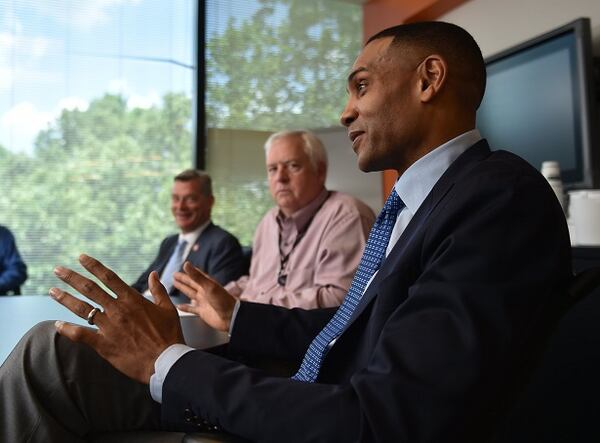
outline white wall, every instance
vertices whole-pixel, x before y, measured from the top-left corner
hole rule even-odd
[[[382,175],[380,172],[372,173],[364,173],[358,169],[357,159],[347,135],[347,129],[340,127],[316,130],[315,132],[323,142],[327,150],[329,163],[328,176],[326,184],[328,189],[342,191],[350,194],[360,199],[370,206],[377,214],[381,209],[383,205],[382,198]]]
[[[266,179],[265,164],[264,144],[271,132],[261,131],[220,129],[210,128],[208,132],[207,169],[211,172],[215,185],[226,182],[237,183]],[[346,192],[362,200],[370,206],[377,214],[383,205],[381,193],[381,173],[363,173],[358,169],[356,156],[351,148],[346,129],[341,127],[314,130],[326,147],[329,161],[329,168],[326,186],[330,189]]]
[[[558,27],[580,17],[589,17],[591,21],[594,50],[595,55],[600,55],[600,0],[470,0],[452,11],[440,17],[439,20],[454,23],[463,27],[472,34],[480,46],[484,57],[495,54],[500,51]]]

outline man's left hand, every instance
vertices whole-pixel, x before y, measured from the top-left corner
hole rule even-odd
[[[117,369],[131,378],[147,384],[154,371],[154,364],[159,355],[171,344],[185,343],[177,311],[160,281],[156,272],[151,273],[149,279],[149,287],[155,302],[151,302],[121,280],[118,275],[97,260],[86,255],[81,255],[79,260],[83,267],[96,277],[117,296],[110,295],[93,281],[68,268],[58,267],[54,271],[58,278],[104,309],[92,316],[93,324],[99,328],[95,329],[57,321],[58,332],[74,341],[82,342],[90,346]],[[49,293],[53,298],[83,319],[87,319],[93,306],[58,288],[52,288]]]

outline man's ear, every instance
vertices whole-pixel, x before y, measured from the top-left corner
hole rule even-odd
[[[418,70],[420,81],[420,98],[422,102],[430,102],[439,92],[445,84],[447,72],[447,63],[440,55],[429,55],[419,66]]]

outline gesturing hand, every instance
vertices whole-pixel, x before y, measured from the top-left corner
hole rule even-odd
[[[231,318],[236,301],[237,300],[217,282],[188,262],[186,262],[183,267],[184,273],[178,272],[174,274],[174,286],[192,300],[193,304],[188,304],[178,305],[178,309],[198,315],[208,324],[215,329],[226,332],[229,330]]]
[[[74,341],[83,342],[90,346],[117,369],[137,381],[148,383],[154,371],[154,363],[163,350],[174,343],[185,343],[177,312],[166,291],[160,282],[156,272],[152,272],[149,277],[149,286],[155,302],[150,302],[121,280],[117,274],[92,257],[81,255],[79,261],[85,269],[95,276],[117,296],[111,296],[93,281],[67,268],[57,267],[54,272],[59,278],[84,296],[102,307],[104,311],[93,314],[93,321],[98,330],[57,321],[58,332]],[[93,307],[89,304],[58,288],[50,288],[50,295],[64,306],[80,317],[86,319]]]

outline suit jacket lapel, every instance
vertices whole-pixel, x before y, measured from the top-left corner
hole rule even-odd
[[[165,249],[165,253],[162,255],[160,265],[156,271],[161,275],[169,260],[174,251],[177,244],[178,234],[175,234],[167,239],[167,246]]]
[[[344,330],[348,328],[364,310],[377,294],[380,282],[396,269],[398,261],[403,257],[405,252],[411,244],[416,235],[426,224],[430,214],[446,196],[458,178],[468,173],[471,167],[489,155],[490,151],[487,141],[483,139],[468,149],[456,159],[436,184],[419,208],[385,260],[371,283],[368,287],[351,317]]]
[[[214,225],[210,222],[206,227],[200,234],[193,245],[187,258],[186,259],[196,265],[201,262],[201,257],[205,252],[205,248],[200,245],[208,245],[208,241],[210,234],[210,232]]]

